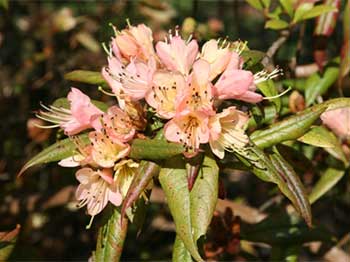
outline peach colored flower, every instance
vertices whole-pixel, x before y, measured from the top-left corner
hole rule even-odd
[[[193,41],[185,42],[178,34],[177,30],[175,36],[169,35],[169,40],[166,39],[166,42],[158,42],[156,45],[156,50],[159,57],[161,61],[169,70],[173,70],[178,71],[184,75],[188,75],[193,63],[197,57],[198,51],[198,44],[196,40],[191,40]]]
[[[224,157],[224,151],[232,151],[233,148],[241,148],[245,146],[249,141],[247,136],[244,131],[244,127],[249,119],[248,115],[243,112],[238,110],[234,107],[228,107],[221,112],[211,117],[209,121],[210,134],[209,143],[213,153],[221,159]]]
[[[107,113],[103,114],[100,119],[100,128],[98,128],[98,131],[102,131],[110,139],[114,142],[118,143],[119,142],[126,142],[130,141],[133,137],[135,133],[135,129],[129,116],[122,110],[118,106],[113,106],[108,109]]]
[[[46,128],[55,127],[61,127],[64,131],[66,135],[74,135],[82,131],[92,127],[92,120],[97,116],[102,114],[103,112],[94,105],[91,102],[90,98],[79,90],[75,88],[72,88],[68,95],[68,100],[70,103],[70,110],[62,107],[49,106],[51,107],[42,106],[48,111],[40,111],[37,117],[46,121],[53,123],[54,125],[50,126],[46,126]]]
[[[156,109],[158,115],[163,118],[168,119],[174,116],[176,111],[176,107],[179,103],[182,97],[184,91],[186,87],[186,83],[183,75],[177,72],[161,71],[157,71],[153,77],[153,83],[152,87],[146,95],[146,100],[149,105]]]
[[[210,64],[210,75],[209,79],[212,80],[216,78],[216,77],[224,71],[230,61],[230,52],[227,44],[225,47],[219,47],[219,41],[213,40],[209,40],[203,45],[201,55],[200,54],[201,59],[205,60],[206,61]],[[226,43],[222,43],[223,46]]]
[[[335,134],[341,138],[345,139],[349,139],[350,137],[350,108],[348,107],[344,107],[346,108],[341,108],[324,112],[321,116],[321,119],[324,125],[325,125],[332,130]]]
[[[127,156],[130,150],[130,146],[127,144],[116,140],[114,141],[107,135],[103,133],[94,131],[89,133],[89,138],[91,142],[92,146],[92,150],[91,154],[93,161],[102,167],[106,168],[113,167],[118,160]]]
[[[92,218],[103,210],[106,206],[108,202],[111,202],[113,205],[118,206],[122,203],[122,195],[117,189],[113,180],[112,169],[102,169],[94,170],[90,168],[82,168],[76,172],[76,177],[80,184],[77,189],[76,193],[76,197],[79,202],[78,206],[79,208],[87,206],[87,210],[88,214],[92,216]],[[91,225],[92,219],[89,225]]]
[[[114,168],[115,172],[114,178],[118,191],[123,195],[121,196],[125,197],[128,191],[134,177],[138,169],[139,165],[138,163],[130,159],[125,159],[120,161],[116,164]]]
[[[119,97],[125,95],[133,100],[139,100],[144,98],[151,85],[153,75],[156,69],[156,63],[153,58],[149,59],[147,63],[137,60],[132,59],[130,63],[126,66],[119,60],[116,57],[112,56],[108,58],[108,67],[103,67],[102,74],[108,83],[115,95]]]
[[[190,111],[182,114],[178,114],[168,122],[164,127],[164,134],[167,140],[180,143],[184,145],[186,153],[186,156],[193,156],[198,152],[200,144],[208,143],[209,139],[209,132],[208,123],[209,119],[208,115],[204,112],[198,111]]]
[[[112,38],[112,43],[113,52],[120,55],[125,58],[129,61],[133,58],[137,57],[140,60],[147,61],[150,57],[154,55],[153,41],[152,32],[150,28],[143,24],[138,24],[140,25],[134,26],[129,25],[127,29],[125,29],[120,32],[116,32],[115,38]]]
[[[193,65],[193,71],[190,76],[188,80],[188,85],[184,93],[183,98],[181,102],[177,107],[177,112],[186,111],[208,111],[208,115],[213,109],[213,104],[212,85],[210,81],[210,64],[206,61],[202,59],[198,59]]]
[[[249,71],[241,69],[241,64],[240,59],[238,53],[232,52],[231,56],[230,61],[226,69],[215,84],[214,88],[215,94],[218,99],[234,99],[241,100],[249,102],[258,102],[262,100],[262,96],[258,94],[254,93],[256,88],[254,84],[254,75]]]

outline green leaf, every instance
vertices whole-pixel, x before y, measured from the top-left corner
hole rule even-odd
[[[57,142],[54,144],[45,149],[38,154],[27,162],[22,168],[19,173],[18,176],[22,175],[27,169],[34,166],[39,164],[43,164],[58,161],[67,158],[76,154],[76,146],[70,138],[68,138]],[[79,139],[82,143],[87,145],[89,142],[88,136],[87,134],[83,134],[78,136]]]
[[[176,232],[178,236],[182,240],[184,245],[195,260],[200,261],[204,260],[200,256],[197,249],[197,242],[200,237],[205,234],[211,220],[216,204],[218,196],[218,169],[215,160],[205,155],[202,166],[199,170],[198,176],[190,193],[188,186],[187,173],[185,167],[185,163],[180,158],[174,159],[170,159],[165,167],[161,169],[159,176],[159,180],[168,200],[168,204],[176,226]]]
[[[338,9],[334,7],[329,5],[321,4],[322,5],[317,5],[315,6],[309,11],[302,16],[303,21],[304,20],[313,18],[332,11],[336,11]]]
[[[283,194],[287,196],[291,201],[305,220],[307,224],[311,227],[312,223],[311,207],[307,197],[306,191],[300,179],[290,164],[286,161],[283,158],[280,154],[276,153],[276,154],[271,155],[271,159],[278,172],[281,177],[282,181],[278,184],[279,188]]]
[[[267,16],[267,17],[271,19],[275,19],[280,20],[280,17],[279,17],[282,12],[282,8],[279,6],[277,6],[273,11],[268,13]]]
[[[339,74],[339,68],[338,64],[334,65],[335,64],[332,64],[327,67],[326,68],[323,75],[322,75],[318,72],[317,72],[313,74],[306,80],[305,89],[305,95],[306,105],[308,106],[312,104],[319,95],[323,95],[332,85],[337,79]]]
[[[303,91],[305,90],[305,86],[306,80],[303,78],[296,78],[292,79],[286,79],[282,80],[282,85],[287,88],[290,87],[299,91]]]
[[[318,147],[330,148],[335,147],[333,136],[331,136],[332,133],[330,132],[325,128],[321,126],[313,126],[315,127],[311,127],[310,131],[309,131],[302,136],[298,138],[298,141],[300,141],[306,144],[312,145]]]
[[[340,77],[342,78],[349,74],[350,70],[350,1],[347,1],[347,3],[344,9],[343,20],[343,43],[341,52],[340,73]]]
[[[346,172],[343,170],[332,168],[328,168],[322,175],[313,188],[309,196],[309,200],[312,205],[314,203],[325,194],[334,186],[339,182]]]
[[[83,70],[75,70],[71,72],[64,75],[64,78],[71,81],[80,82],[89,84],[106,86],[107,84],[100,72],[91,71]]]
[[[122,253],[123,247],[127,232],[128,224],[128,220],[123,220],[123,223],[121,223],[121,217],[119,209],[110,205],[107,210],[106,217],[104,224],[99,228],[96,250],[93,255],[94,261],[119,261]]]
[[[326,106],[320,107],[315,108],[313,107],[305,110],[284,120],[283,120],[272,125],[268,128],[264,130],[259,130],[252,133],[250,137],[257,146],[261,148],[266,148],[284,141],[296,139],[303,135],[310,127],[313,123],[325,110]]]
[[[273,81],[272,80],[269,80],[262,82],[257,85],[258,89],[267,97],[270,97],[278,95],[278,91]],[[281,105],[282,106],[280,97],[278,97],[270,100],[275,106],[278,113],[281,109]]]
[[[132,148],[130,153],[130,157],[134,159],[154,160],[153,161],[159,160],[170,159],[169,158],[183,153],[184,149],[182,145],[177,143],[170,143],[165,140],[149,139],[134,139],[132,142]]]
[[[63,98],[56,99],[52,105],[56,107],[62,107],[68,109],[70,108],[70,105],[68,99],[63,97]],[[105,112],[108,110],[108,105],[103,102],[95,100],[91,100],[92,104],[94,104],[96,107]]]
[[[125,197],[122,204],[121,213],[122,217],[124,217],[125,213],[128,208],[131,208],[134,203],[134,202],[138,200],[140,196],[144,191],[152,180],[154,176],[158,175],[159,171],[160,170],[158,165],[154,163],[146,161],[141,161],[137,172],[133,179],[131,184]]]
[[[251,143],[243,148],[234,148],[234,153],[249,169],[252,172],[263,181],[275,183],[286,197],[289,198],[295,207],[308,224],[311,225],[311,210],[306,195],[305,190],[299,178],[295,173],[293,169],[279,154],[275,153],[273,155],[269,155],[255,145]]]
[[[289,23],[283,20],[279,19],[270,19],[272,20],[268,20],[265,24],[265,28],[269,28],[271,29],[278,30],[288,28],[289,24]]]
[[[313,18],[325,13],[333,11],[337,10],[336,9],[335,7],[323,4],[315,6],[311,3],[302,3],[297,9],[294,16],[292,23],[294,24],[300,22],[300,21]]]
[[[291,0],[281,0],[279,1],[282,6],[289,16],[292,17],[294,12],[293,9],[293,1]]]
[[[261,0],[265,8],[269,8],[270,4],[271,4],[271,0]]]
[[[15,246],[19,232],[20,232],[20,225],[17,225],[16,228],[11,231],[7,232],[0,232],[0,261],[7,261],[11,254]]]
[[[186,248],[183,242],[179,236],[177,234],[173,248],[173,252],[172,259],[173,262],[191,262],[193,261],[189,252]]]
[[[259,0],[246,0],[248,3],[249,4],[253,7],[259,10],[263,10],[264,8],[261,1]]]
[[[301,152],[301,148],[299,148],[299,150],[295,149],[292,147],[282,144],[277,144],[276,147],[283,158],[291,164],[294,168],[296,172],[301,173],[305,173],[311,171],[313,168],[313,163]]]
[[[296,10],[292,21],[293,24],[300,22],[302,19],[303,21],[303,16],[313,8],[314,4],[312,3],[303,3],[299,5]]]
[[[266,54],[260,51],[254,50],[245,50],[241,53],[241,57],[243,58],[245,65],[244,63],[244,68],[247,69],[249,69],[261,62],[262,60],[266,55]]]
[[[314,241],[319,241],[329,243],[333,243],[334,239],[328,230],[320,226],[316,226],[309,228],[296,217],[289,216],[285,212],[281,213],[276,213],[272,214],[262,221],[252,226],[243,224],[241,231],[241,239],[254,242],[262,242],[273,246],[286,247],[294,245],[302,245],[302,244]]]
[[[6,9],[8,9],[8,0],[0,0],[0,7],[2,7]]]

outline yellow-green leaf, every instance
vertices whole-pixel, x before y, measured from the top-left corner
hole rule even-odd
[[[289,23],[283,20],[279,19],[270,19],[272,20],[268,20],[265,24],[265,28],[268,28],[276,30],[284,29],[288,27],[289,25]]]

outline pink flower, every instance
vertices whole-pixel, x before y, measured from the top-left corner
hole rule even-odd
[[[209,113],[213,110],[213,106],[212,85],[210,81],[210,65],[206,60],[200,59],[194,63],[193,67],[193,71],[188,80],[188,85],[184,93],[183,98],[181,102],[177,108],[177,113],[185,110],[190,111],[206,111]]]
[[[218,42],[219,41],[214,40],[210,40],[204,44],[202,48],[201,56],[201,60],[202,59],[206,61],[210,64],[210,75],[209,79],[212,80],[214,79],[220,74],[224,71],[230,60],[230,52],[228,46],[221,48],[219,47]]]
[[[133,58],[137,58],[140,60],[147,61],[150,57],[154,55],[153,40],[152,33],[151,29],[143,24],[138,24],[140,25],[134,26],[129,25],[127,29],[122,30],[121,32],[117,32],[115,38],[112,39],[112,45],[113,51],[116,55],[120,55],[125,58],[129,61]]]
[[[97,132],[89,132],[89,138],[91,142],[92,146],[92,150],[91,154],[93,161],[102,167],[107,168],[113,167],[118,160],[127,156],[130,150],[129,144],[123,143],[117,140],[113,141],[109,136],[103,133]]]
[[[256,88],[254,82],[254,75],[249,71],[240,69],[241,65],[240,59],[238,54],[232,51],[230,62],[226,69],[215,84],[214,88],[216,97],[219,99],[233,99],[240,100],[252,103],[260,102],[264,98],[259,94],[255,93]]]
[[[76,172],[76,177],[80,184],[77,189],[76,193],[76,197],[79,202],[79,208],[87,206],[87,213],[93,217],[102,211],[106,206],[108,202],[111,202],[113,205],[118,206],[122,203],[122,197],[121,193],[117,190],[116,186],[113,180],[112,169],[108,169],[94,170],[90,168],[82,168]]]
[[[133,100],[139,100],[144,98],[150,87],[152,81],[153,75],[156,69],[156,61],[152,58],[146,63],[139,60],[132,59],[130,63],[126,66],[119,60],[114,56],[108,58],[109,63],[108,67],[103,68],[102,74],[106,80],[116,96],[120,97],[124,94],[128,97]]]
[[[198,53],[198,45],[197,41],[193,40],[187,43],[179,36],[177,30],[175,36],[169,35],[169,41],[163,42],[158,42],[156,45],[156,50],[159,57],[161,61],[169,70],[173,70],[178,71],[184,75],[188,75],[192,65],[196,58]]]
[[[341,108],[329,111],[322,113],[321,118],[322,121],[324,125],[325,125],[332,130],[335,134],[341,138],[346,139],[350,138],[350,108],[348,107],[344,107],[346,108]]]
[[[108,109],[107,113],[103,114],[100,120],[100,126],[97,130],[106,134],[112,141],[117,143],[120,142],[126,142],[130,141],[133,137],[135,133],[135,129],[129,116],[122,110],[118,106],[113,106]]]
[[[66,135],[74,135],[86,129],[91,128],[93,124],[92,122],[95,118],[103,113],[102,111],[92,104],[90,98],[79,90],[75,88],[72,88],[68,95],[68,99],[70,103],[70,109],[59,107],[52,106],[48,107],[43,106],[48,112],[42,111],[41,110],[37,117],[47,121],[53,123],[54,125],[46,127],[56,127],[60,126],[64,131]]]
[[[181,114],[178,114],[167,123],[164,128],[164,132],[165,136],[169,141],[181,143],[185,146],[186,154],[189,157],[195,155],[198,151],[200,144],[208,143],[209,139],[209,132],[208,123],[209,119],[208,115],[204,112],[198,111],[192,111]]]
[[[224,158],[224,151],[232,151],[233,148],[241,148],[245,146],[249,141],[247,136],[244,131],[244,127],[249,119],[245,113],[238,110],[234,107],[228,107],[221,112],[210,118],[209,122],[210,134],[209,143],[213,153],[221,159]]]
[[[149,105],[156,109],[158,115],[163,118],[168,119],[174,116],[176,111],[176,107],[179,103],[183,95],[183,93],[186,87],[186,83],[184,78],[181,74],[176,72],[162,71],[157,71],[153,77],[153,83],[152,87],[146,95],[146,100]]]

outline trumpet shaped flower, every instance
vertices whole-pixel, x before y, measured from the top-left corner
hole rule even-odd
[[[156,51],[162,63],[170,70],[178,71],[184,75],[187,76],[198,54],[198,45],[197,41],[193,40],[187,42],[180,37],[177,30],[175,32],[175,37],[169,34],[169,38],[164,42],[161,41],[156,44]]]
[[[221,112],[210,118],[209,122],[210,134],[209,143],[213,153],[221,159],[224,158],[225,151],[232,151],[233,148],[241,148],[245,146],[249,141],[247,136],[244,131],[244,127],[249,119],[248,115],[243,112],[238,110],[234,107],[228,107]]]
[[[97,116],[102,115],[103,112],[94,105],[91,102],[90,98],[79,90],[75,88],[72,88],[67,97],[70,104],[70,110],[62,107],[50,106],[51,107],[42,106],[48,111],[40,111],[37,117],[47,121],[53,123],[54,125],[46,127],[61,127],[64,131],[66,135],[74,135],[93,126],[93,120]]]
[[[130,150],[130,146],[126,143],[123,143],[119,141],[113,141],[109,136],[102,132],[98,132],[94,131],[89,133],[89,138],[91,142],[92,148],[91,154],[93,161],[102,167],[107,168],[113,167],[118,160],[127,156]]]
[[[87,206],[87,213],[93,217],[102,211],[106,206],[108,202],[111,202],[113,205],[118,206],[122,203],[122,194],[118,191],[112,176],[112,169],[101,169],[95,170],[86,167],[81,169],[76,172],[76,178],[80,183],[77,189],[76,193],[76,197],[79,202],[78,206],[79,208]]]

